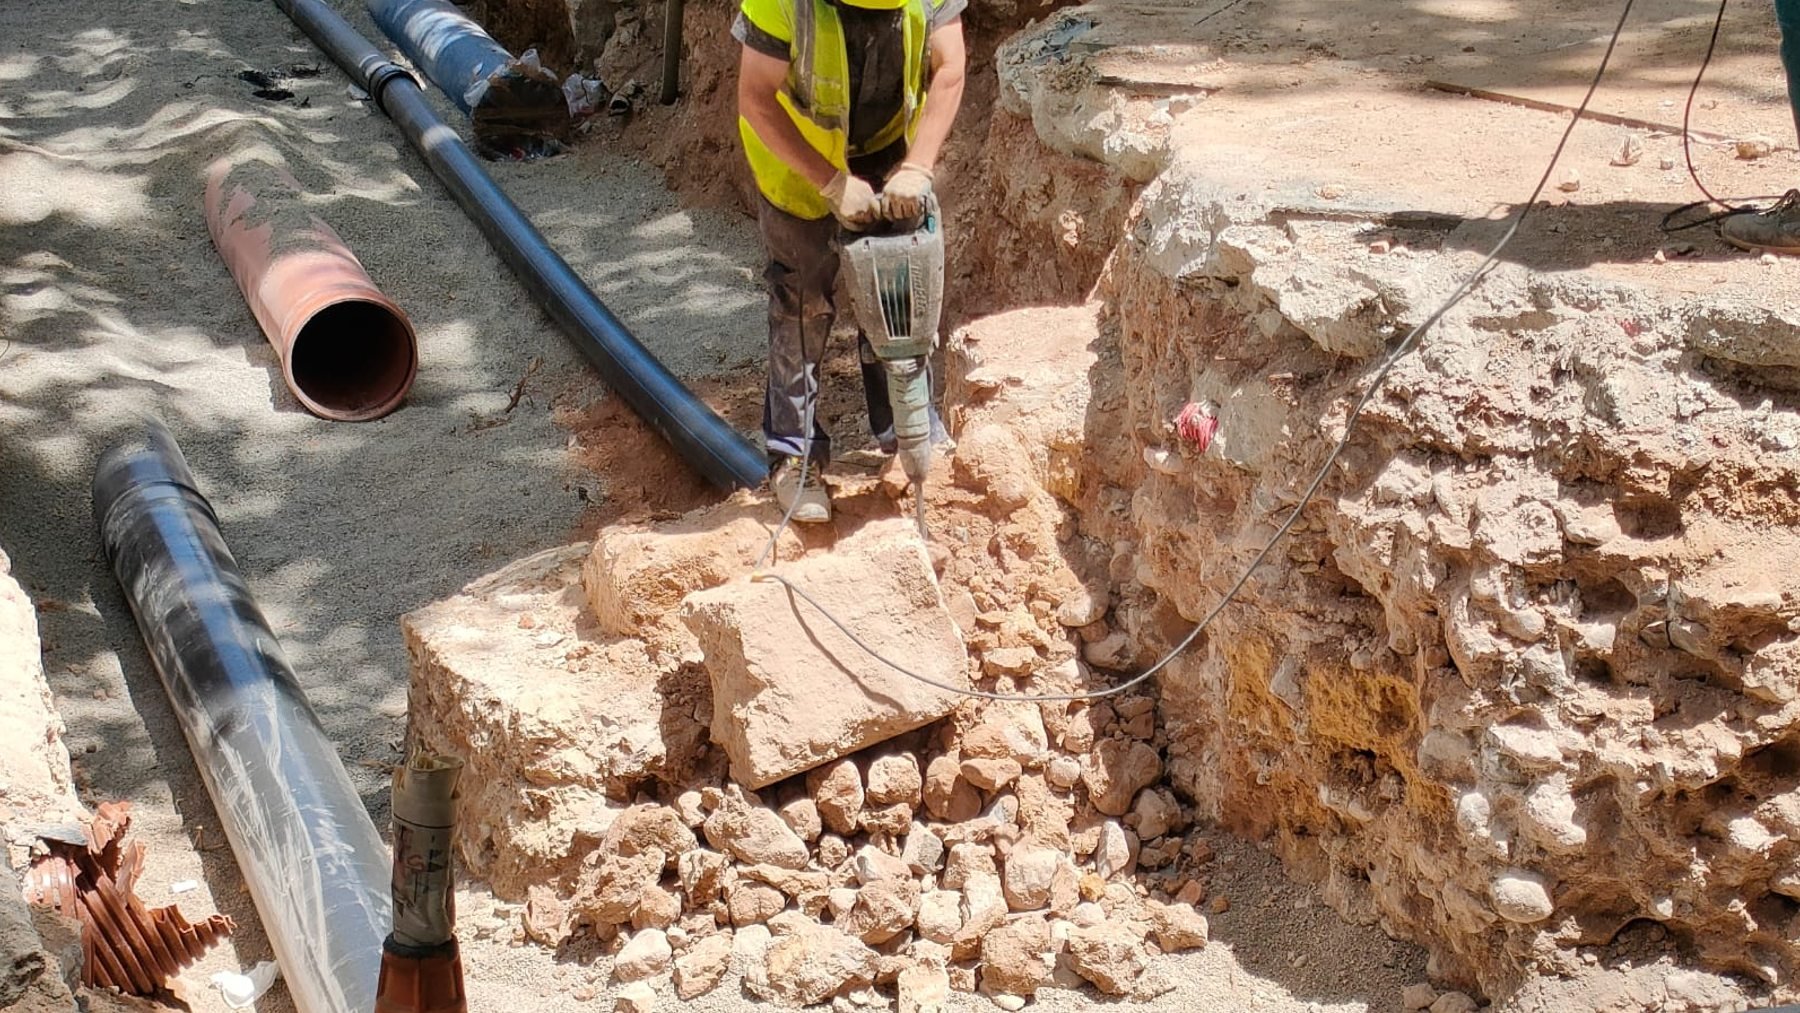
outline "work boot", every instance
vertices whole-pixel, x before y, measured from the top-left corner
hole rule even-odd
[[[1721,236],[1727,241],[1741,248],[1754,251],[1767,251],[1781,254],[1800,255],[1800,190],[1790,190],[1774,206],[1762,212],[1734,214],[1723,219],[1720,224]]]
[[[770,481],[777,500],[785,516],[790,512],[793,522],[813,524],[830,522],[831,517],[830,500],[819,473],[822,467],[821,462],[812,462],[806,469],[805,482],[802,486],[802,463],[799,458],[786,457],[777,468]]]

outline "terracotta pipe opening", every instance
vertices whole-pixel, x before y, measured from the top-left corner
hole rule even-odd
[[[354,299],[328,305],[312,315],[296,333],[285,363],[289,384],[310,410],[329,418],[352,421],[376,418],[392,410],[405,395],[417,371],[416,347],[412,327],[395,308],[378,302]]]

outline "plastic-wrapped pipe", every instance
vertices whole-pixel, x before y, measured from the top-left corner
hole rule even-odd
[[[367,1013],[374,1008],[383,942],[391,923],[389,854],[227,547],[214,512],[200,491],[172,435],[159,423],[149,423],[143,432],[103,454],[93,481],[94,508],[103,547],[125,594],[225,830],[296,1004],[303,1013]]]
[[[446,0],[366,0],[366,5],[378,26],[460,110],[471,117],[479,147],[505,151],[537,141],[564,138],[571,124],[567,98],[554,74],[531,59],[519,60],[475,22]]]
[[[381,417],[400,406],[416,375],[418,363],[416,334],[404,311],[374,285],[360,263],[331,227],[303,206],[300,185],[283,166],[249,157],[219,160],[209,169],[204,206],[211,236],[280,360],[287,386],[307,409],[322,417],[342,421],[362,421]]]
[[[381,55],[333,10],[319,0],[274,0],[391,118],[530,293],[595,366],[606,383],[708,480],[723,488],[758,486],[768,478],[768,460],[746,439],[713,412],[660,363],[597,298],[483,170],[479,161],[431,109],[415,81]]]

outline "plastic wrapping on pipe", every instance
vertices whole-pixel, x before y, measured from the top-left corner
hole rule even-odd
[[[302,1013],[367,1013],[374,1008],[383,941],[391,922],[389,854],[227,547],[215,516],[168,430],[152,422],[140,434],[106,452],[97,468],[93,484],[94,507],[103,548],[124,591],[218,814],[296,1003]]]
[[[309,411],[340,422],[376,419],[400,407],[416,376],[418,363],[416,334],[405,312],[378,289],[335,231],[305,206],[300,185],[284,166],[248,155],[216,161],[209,169],[204,201],[210,234],[265,334],[277,352],[287,386]]]
[[[529,151],[567,138],[572,123],[568,101],[561,82],[529,52],[517,58],[454,5],[443,0],[365,0],[377,25],[406,55],[471,121],[478,147],[489,152],[505,153],[521,149]]]
[[[715,485],[725,488],[759,486],[768,476],[769,464],[761,452],[702,402],[662,365],[591,291],[482,169],[479,161],[431,109],[412,77],[382,59],[372,46],[321,0],[274,0],[339,66],[352,75],[396,124],[533,297],[597,368],[605,382],[692,466]]]

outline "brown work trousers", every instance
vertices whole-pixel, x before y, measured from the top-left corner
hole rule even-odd
[[[830,435],[817,417],[807,433],[808,406],[817,404],[820,370],[837,312],[834,295],[840,264],[841,227],[834,217],[806,221],[761,200],[759,222],[767,256],[764,278],[768,289],[770,342],[763,425],[769,455],[808,456],[822,464],[830,459]],[[871,432],[885,451],[894,452],[895,438],[884,370],[859,328],[859,358]],[[850,160],[851,171],[878,189],[888,173],[902,161],[905,146],[896,144],[883,151]],[[934,437],[942,430],[934,409]]]

